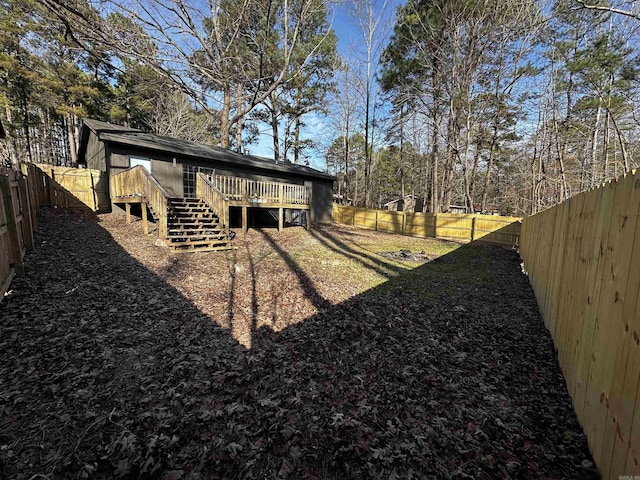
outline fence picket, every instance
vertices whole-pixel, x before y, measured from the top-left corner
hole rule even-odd
[[[333,218],[335,222],[353,225],[361,228],[386,232],[426,238],[431,237],[463,242],[468,242],[474,239],[484,242],[510,247],[514,247],[518,245],[520,233],[520,219],[512,217],[499,217],[483,215],[449,214],[442,214],[401,212],[370,209],[333,204]]]
[[[618,479],[621,475],[640,475],[640,255],[640,172],[627,174],[594,190],[583,193],[537,215],[523,219],[520,252],[546,324],[552,334],[576,413],[586,434],[593,457],[604,479]]]

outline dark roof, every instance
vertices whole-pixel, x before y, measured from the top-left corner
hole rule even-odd
[[[165,136],[158,135],[131,128],[90,119],[83,119],[83,130],[79,158],[83,158],[88,138],[88,129],[94,132],[101,141],[136,147],[143,149],[165,152],[198,159],[210,160],[237,165],[289,173],[335,181],[336,177],[310,167],[284,162],[276,162],[270,159],[253,155],[244,155],[223,148]]]
[[[424,199],[420,196],[411,194],[407,194],[402,198],[398,198],[390,201],[384,204],[384,205],[388,205],[399,202],[408,198],[417,199],[417,200],[421,200]]]

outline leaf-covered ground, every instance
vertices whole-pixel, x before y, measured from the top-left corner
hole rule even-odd
[[[46,211],[39,224],[39,247],[27,257],[25,278],[14,281],[11,294],[0,304],[0,478],[150,478],[167,479],[248,478],[329,479],[370,478],[537,478],[597,478],[556,361],[552,342],[538,314],[533,295],[515,253],[493,248],[447,244],[327,226],[310,233],[298,228],[284,231],[250,231],[232,253],[172,255],[141,235],[140,223],[125,225],[120,217],[91,218]],[[403,249],[440,257],[423,264],[391,260],[378,254]]]

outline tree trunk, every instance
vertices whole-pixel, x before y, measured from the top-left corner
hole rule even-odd
[[[297,114],[295,118],[294,123],[295,127],[294,128],[294,159],[293,164],[299,164],[300,150],[300,131],[301,115]]]
[[[230,141],[231,123],[229,118],[231,110],[231,93],[229,84],[227,82],[223,89],[223,97],[222,108],[220,114],[220,146],[226,149],[230,149]]]
[[[495,148],[496,150],[498,132],[497,125],[494,125],[492,138],[490,147],[489,156],[487,163],[487,172],[486,170],[483,186],[481,202],[481,213],[486,211],[488,192],[491,176],[491,172],[493,165],[495,154]]]
[[[597,172],[596,168],[597,162],[597,152],[599,132],[599,125],[602,112],[602,105],[600,101],[598,107],[596,114],[592,139],[591,152],[591,170],[592,168],[590,187],[593,188],[599,181],[597,178]]]
[[[70,156],[69,157],[72,168],[73,167],[77,166],[77,148],[75,134],[74,116],[70,114],[66,114],[66,124]]]
[[[242,133],[245,120],[245,116],[243,115],[238,117],[237,116],[236,125],[235,137],[236,141],[236,150],[239,154],[243,152]],[[237,110],[239,111],[243,109],[242,100],[243,85],[239,83],[236,88],[236,94]]]
[[[345,170],[344,181],[345,188],[344,191],[345,199],[348,204],[349,190],[349,179],[348,181],[349,172],[349,119],[347,114],[345,121],[343,137],[343,144],[344,166]]]
[[[270,99],[271,101],[271,106],[269,109],[271,117],[271,122],[273,142],[274,159],[277,163],[280,159],[279,140],[279,124],[277,112],[278,110],[277,104],[277,100],[274,93],[272,94]]]
[[[440,211],[439,192],[439,158],[440,154],[439,149],[439,138],[441,126],[440,103],[440,97],[441,93],[439,71],[439,63],[434,55],[432,62],[432,75],[431,77],[433,88],[432,135],[431,166],[431,182],[430,209],[431,213],[437,213]]]

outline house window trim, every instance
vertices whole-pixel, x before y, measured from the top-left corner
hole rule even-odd
[[[151,174],[152,166],[152,159],[148,157],[141,156],[135,155],[130,155],[128,156],[129,164],[129,168],[131,168],[134,166],[138,166],[136,165],[132,165],[132,160],[136,160],[146,162],[148,162],[148,167],[147,171]],[[145,164],[142,166],[146,168]],[[139,163],[138,165],[139,165],[143,165]]]

